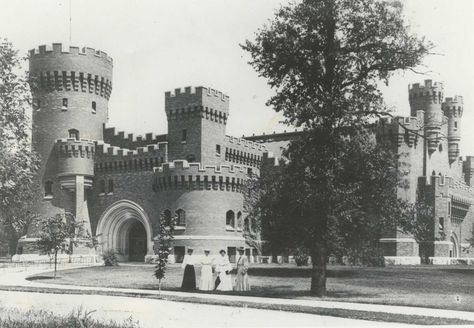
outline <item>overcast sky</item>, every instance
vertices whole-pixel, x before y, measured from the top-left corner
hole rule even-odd
[[[278,125],[280,117],[264,104],[272,93],[265,80],[259,77],[247,63],[249,57],[238,46],[248,38],[252,39],[256,30],[272,17],[275,9],[285,0],[178,0],[168,1],[146,0],[72,0],[72,44],[102,49],[114,58],[114,72],[113,91],[109,106],[110,116],[109,126],[115,126],[120,130],[141,134],[148,132],[166,133],[166,118],[164,110],[164,92],[178,87],[203,85],[213,87],[230,95],[231,109],[227,133],[235,136],[266,133],[283,130]],[[425,64],[431,73],[427,76],[406,73],[394,77],[385,93],[387,102],[397,108],[397,112],[404,116],[409,114],[407,85],[428,78],[445,82],[445,96],[463,95],[465,102],[461,151],[462,155],[474,154],[474,0],[405,0],[405,9],[410,25],[415,32],[425,36],[437,45],[436,52],[443,55],[427,57]],[[23,52],[42,44],[57,42],[69,44],[69,0],[0,0],[0,36],[6,37]]]

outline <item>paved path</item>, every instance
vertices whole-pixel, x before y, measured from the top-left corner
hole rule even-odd
[[[98,310],[91,315],[98,319],[107,320],[111,319],[117,322],[121,322],[132,316],[133,320],[138,320],[141,328],[174,327],[340,327],[344,326],[375,327],[402,327],[403,325],[330,317],[307,314],[245,308],[237,308],[222,306],[174,302],[150,299],[109,296],[85,295],[63,295],[23,292],[11,292],[0,292],[0,306],[27,310],[31,308],[48,310],[61,315],[65,315],[81,307],[85,310]]]
[[[145,324],[156,321],[158,316],[165,327],[179,321],[184,325],[194,323],[197,318],[209,327],[214,326],[242,326],[287,326],[294,323],[298,326],[339,326],[351,324],[363,323],[362,326],[388,326],[393,324],[320,316],[307,314],[207,305],[147,299],[110,296],[82,295],[62,295],[59,299],[56,294],[46,294],[14,292],[1,292],[1,299],[6,299],[10,293],[19,297],[14,297],[21,306],[21,295],[29,294],[36,295],[26,299],[25,306],[36,300],[39,307],[46,309],[62,309],[69,313],[74,306],[88,305],[87,309],[101,309],[101,314],[105,319],[112,313],[114,318],[133,316]],[[322,301],[316,300],[296,300],[225,295],[163,291],[161,295],[166,295],[185,298],[194,297],[217,300],[258,303],[306,306],[324,308],[331,308],[390,313],[419,315],[437,317],[465,319],[474,321],[474,313],[461,311],[456,311],[414,307]],[[104,292],[109,291],[137,295],[156,295],[159,291],[132,289],[89,287],[68,285],[50,284],[24,280],[27,276],[46,271],[38,268],[23,272],[4,273],[0,275],[0,285],[49,288],[56,288],[72,291],[96,291]]]

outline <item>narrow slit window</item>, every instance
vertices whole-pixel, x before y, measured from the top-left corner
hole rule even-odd
[[[92,113],[96,113],[96,102],[94,101],[92,101],[91,110],[92,108]]]
[[[63,109],[67,109],[68,107],[68,98],[63,98],[62,101],[62,107]]]
[[[221,151],[221,146],[218,144],[216,144],[216,155],[219,155],[220,157]]]
[[[108,193],[113,193],[114,191],[114,182],[111,178],[108,182]]]
[[[182,140],[180,141],[185,142],[187,141],[187,131],[188,130],[184,129],[182,131]]]

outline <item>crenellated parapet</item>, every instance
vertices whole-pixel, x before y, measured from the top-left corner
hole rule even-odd
[[[264,153],[269,152],[266,146],[262,144],[244,139],[230,136],[225,136],[225,160],[233,163],[250,166],[259,167],[262,161],[262,157]]]
[[[72,91],[93,94],[103,97],[108,100],[112,90],[112,69],[113,65],[112,58],[108,56],[105,52],[86,47],[81,48],[72,46],[64,49],[61,43],[53,43],[52,46],[48,45],[43,45],[29,51],[30,71],[30,86],[34,92],[43,91],[43,92],[60,91]]]
[[[158,135],[154,133],[146,133],[145,136],[140,135],[136,135],[132,133],[127,133],[123,131],[116,132],[115,127],[104,127],[104,142],[117,147],[129,149],[135,149],[139,147],[146,147],[149,145],[161,143],[167,141],[167,134],[162,134]]]
[[[436,150],[440,139],[441,126],[443,122],[443,114],[441,108],[444,97],[443,93],[444,87],[442,83],[438,82],[433,83],[432,80],[425,80],[423,86],[418,83],[409,86],[409,101],[411,109],[411,115],[413,116],[418,111],[424,111],[425,136],[427,140],[428,151],[431,153]]]
[[[185,87],[184,89],[178,88],[173,91],[175,92],[165,92],[165,108],[168,120],[179,120],[185,117],[199,117],[226,125],[229,113],[229,97],[220,91],[210,88],[200,86],[198,87]]]
[[[444,114],[448,119],[448,154],[450,163],[453,163],[459,156],[459,146],[461,138],[461,121],[463,113],[463,96],[455,96],[454,98],[448,97],[442,105],[442,107]]]
[[[379,120],[376,125],[376,136],[378,140],[389,140],[390,142],[394,142],[400,147],[404,142],[410,147],[416,147],[418,143],[423,136],[423,129],[424,111],[417,111],[417,116],[403,117],[384,117]]]
[[[210,165],[202,166],[201,163],[189,163],[185,160],[177,160],[170,163],[165,163],[160,167],[154,169],[155,174],[153,187],[156,192],[160,192],[170,190],[210,190],[230,192],[243,192],[247,173],[244,167],[236,165],[226,165],[214,166]]]
[[[75,176],[84,176],[85,185],[86,189],[92,187],[92,178],[94,174],[95,146],[94,141],[83,139],[76,140],[78,139],[68,138],[70,139],[59,139],[55,141],[56,165],[56,173],[62,188],[67,189],[75,189]]]
[[[163,142],[149,145],[131,150],[122,148],[105,143],[102,141],[96,141],[96,152],[95,171],[98,173],[106,173],[138,171],[152,171],[154,167],[157,167],[167,160],[167,143]]]

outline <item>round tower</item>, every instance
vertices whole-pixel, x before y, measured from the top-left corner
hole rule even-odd
[[[84,190],[92,187],[94,146],[93,140],[103,140],[103,125],[108,120],[108,101],[112,88],[112,60],[106,53],[90,48],[69,47],[65,50],[59,42],[51,45],[45,45],[29,51],[29,79],[33,99],[32,130],[32,147],[41,156],[41,167],[39,173],[39,179],[44,188],[44,200],[38,209],[39,214],[49,216],[64,211],[74,213],[77,218],[88,221],[87,198]]]
[[[449,160],[450,164],[454,162],[459,156],[459,145],[461,137],[461,120],[463,113],[463,100],[462,96],[456,96],[453,98],[446,98],[444,104],[443,102],[442,107],[444,114],[448,119],[448,152]]]
[[[443,100],[443,84],[438,82],[433,83],[432,80],[426,80],[422,86],[418,83],[409,86],[409,100],[411,111],[411,116],[416,116],[416,112],[420,110],[424,111],[424,130],[427,143],[428,151],[430,154],[436,150],[440,139],[440,135],[443,116],[441,104]]]

